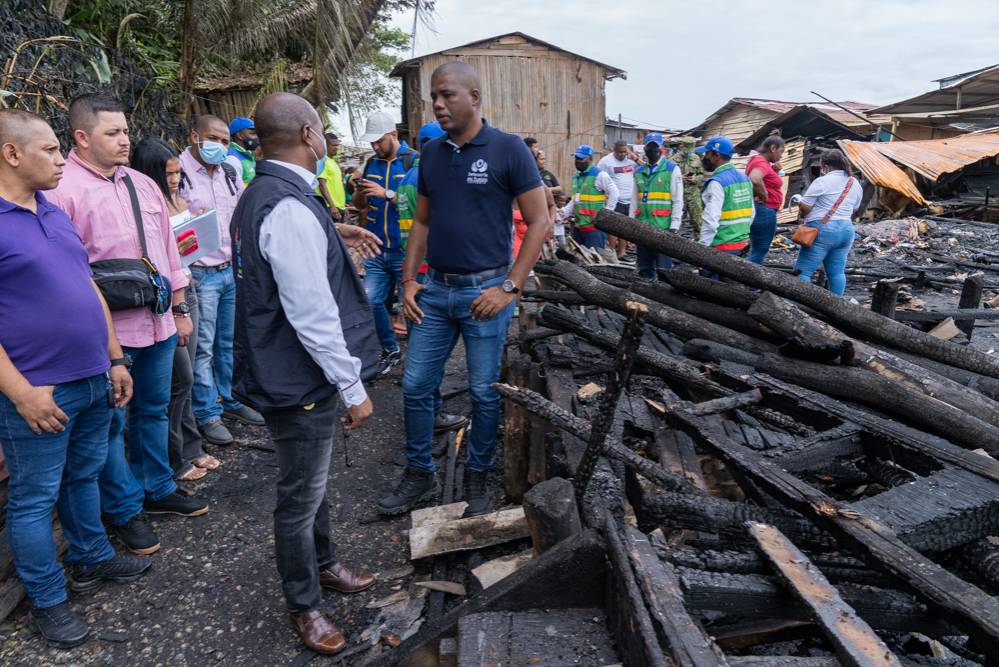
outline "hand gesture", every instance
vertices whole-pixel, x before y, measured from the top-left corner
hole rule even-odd
[[[499,312],[513,301],[515,297],[514,293],[504,291],[501,286],[497,286],[484,290],[481,296],[474,300],[470,307],[470,311],[473,315],[473,318],[479,321],[489,321]]]
[[[378,247],[384,243],[371,232],[358,226],[348,225],[337,223],[337,228],[346,245],[356,250],[365,258],[372,258],[382,253]]]
[[[49,385],[38,387],[31,387],[12,400],[18,412],[25,420],[33,432],[40,435],[43,431],[52,434],[58,433],[66,430],[63,424],[68,423],[69,418],[56,404],[53,397],[54,385]]]

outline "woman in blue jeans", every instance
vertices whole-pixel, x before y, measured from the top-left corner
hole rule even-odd
[[[809,280],[819,264],[824,264],[830,291],[842,296],[846,287],[845,265],[854,240],[854,228],[851,218],[861,204],[863,194],[862,185],[853,177],[850,163],[842,151],[833,148],[824,152],[820,161],[822,176],[811,184],[799,204],[799,210],[806,214],[805,224],[820,230],[811,247],[801,247],[795,268],[801,271],[799,278]]]
[[[744,171],[753,183],[755,214],[750,230],[750,240],[751,250],[747,260],[762,265],[769,250],[776,233],[777,220],[776,215],[783,203],[783,179],[780,174],[780,161],[785,149],[785,142],[778,134],[766,137],[759,147],[756,155],[752,156]]]

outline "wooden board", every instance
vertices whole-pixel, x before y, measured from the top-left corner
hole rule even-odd
[[[521,552],[491,560],[473,569],[472,574],[478,579],[484,590],[516,571],[531,560],[533,556],[532,550],[526,550]]]
[[[465,501],[433,507],[413,510],[410,514],[412,523],[411,528],[414,529],[444,523],[455,520],[460,519],[467,505]]]
[[[813,563],[778,530],[772,526],[758,523],[749,523],[749,530],[759,545],[765,558],[770,561],[778,575],[788,586],[794,596],[809,608],[835,649],[837,656],[845,667],[900,667],[900,663],[887,646],[844,600]]]
[[[523,508],[518,506],[486,515],[462,519],[456,519],[413,528],[410,532],[411,560],[457,551],[475,549],[494,545],[529,536],[529,530]]]

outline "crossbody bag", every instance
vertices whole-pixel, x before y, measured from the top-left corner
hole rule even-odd
[[[819,228],[814,227],[810,227],[805,224],[799,224],[792,237],[792,242],[806,248],[810,248],[813,244],[820,230],[821,226],[826,224],[842,203],[850,191],[855,180],[853,177],[850,177],[844,190],[829,211],[823,218]]]
[[[90,263],[94,281],[101,291],[110,310],[115,311],[149,306],[156,315],[161,316],[171,309],[172,301],[172,292],[170,280],[159,272],[148,257],[140,207],[134,185],[128,174],[121,176],[128,190],[141,248],[141,259],[111,259]]]

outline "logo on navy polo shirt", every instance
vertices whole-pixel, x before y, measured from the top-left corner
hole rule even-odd
[[[479,159],[471,165],[471,170],[468,174],[467,179],[467,184],[488,184],[488,173],[486,173],[488,168],[488,163],[481,159]]]

